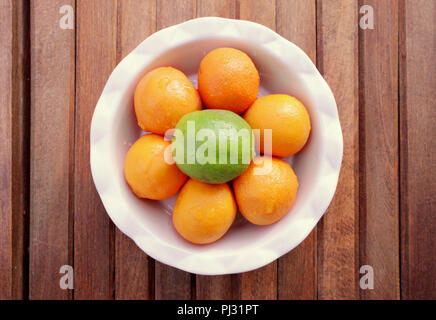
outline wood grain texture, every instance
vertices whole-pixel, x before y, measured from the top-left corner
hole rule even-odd
[[[234,295],[234,279],[231,275],[215,276],[200,276],[196,275],[196,299],[211,299],[215,300],[222,299],[232,299]],[[197,17],[212,16],[217,16],[227,18],[234,18],[236,13],[236,0],[221,0],[217,1],[213,0],[202,0],[197,2]]]
[[[253,0],[238,0],[236,8],[237,15],[238,19],[253,21],[264,25],[268,27],[274,31],[276,27],[275,8],[275,0],[265,0],[261,1]]]
[[[435,90],[436,86],[435,68],[436,50],[435,27],[436,15],[436,2],[431,0],[402,1],[403,12],[401,18],[402,29],[401,38],[401,62],[400,66],[401,84],[401,104],[400,108],[401,128],[401,230],[401,246],[402,250],[401,275],[402,299],[436,299],[436,281],[434,275],[436,268],[436,252],[435,248],[436,236],[436,179],[435,174],[436,168],[435,155],[436,145],[435,140],[436,132],[435,128],[436,118],[435,106],[436,102]]]
[[[359,212],[358,197],[358,74],[358,12],[357,1],[329,0],[317,2],[317,65],[333,92],[338,106],[339,115],[343,133],[344,151],[340,176],[335,196],[328,210],[318,225],[318,299],[359,299],[358,272],[359,268],[358,243],[358,216]]]
[[[399,266],[399,186],[398,131],[398,0],[388,1],[360,1],[360,5],[369,5],[373,7],[375,25],[374,29],[360,29],[360,59],[359,63],[360,117],[360,157],[360,265],[370,265],[374,270],[374,290],[361,290],[360,294],[363,299],[398,299],[400,295]]]
[[[0,0],[0,27],[2,31],[0,35],[0,54],[2,58],[0,64],[0,134],[2,138],[0,144],[0,300],[7,299],[24,299],[27,295],[27,277],[25,264],[27,260],[26,247],[27,240],[28,202],[28,131],[29,119],[28,104],[29,100],[28,89],[28,4],[21,0],[16,1]]]
[[[106,82],[115,65],[116,59],[116,32],[117,4],[115,0],[84,1],[77,1],[76,15],[77,19],[76,76],[76,106],[75,129],[74,203],[74,257],[75,279],[74,299],[110,299],[114,297],[113,284],[114,228],[100,200],[91,177],[89,154],[90,123],[95,106]]]
[[[207,299],[216,300],[231,300],[236,298],[238,291],[236,287],[237,279],[236,281],[236,276],[232,275],[212,276],[202,276],[196,275],[196,299],[203,300]]]
[[[62,265],[72,265],[71,249],[72,245],[72,234],[70,234],[70,188],[72,181],[72,159],[74,132],[74,96],[75,66],[75,30],[64,30],[59,27],[60,14],[59,10],[62,5],[74,5],[74,1],[46,1],[31,2],[31,136],[30,209],[31,215],[30,219],[29,262],[29,299],[70,299],[71,290],[62,290],[59,285],[60,269]]]
[[[193,299],[193,292],[195,289],[195,287],[191,290],[191,274],[175,268],[168,266],[156,261],[155,266],[155,300],[186,300]],[[192,285],[196,285],[194,282]]]
[[[129,238],[116,228],[115,239],[115,299],[152,299],[154,296],[154,260],[150,258]],[[156,4],[155,0],[125,0],[118,2],[118,13],[117,62],[118,62],[141,42],[155,31],[156,23]]]
[[[238,274],[236,280],[236,299],[251,300],[277,300],[277,261],[275,261],[259,269],[252,271]]]
[[[171,267],[156,261],[155,266],[155,299],[188,299],[195,298],[195,276],[183,271]],[[194,18],[196,15],[196,0],[157,0],[157,14],[156,18],[157,30]]]
[[[276,10],[277,32],[284,37],[299,46],[311,59],[315,64],[316,62],[316,0],[301,1],[299,0],[277,0],[276,5],[277,5]]]
[[[214,16],[228,18],[235,18],[236,10],[236,0],[197,0],[197,17],[201,17]]]
[[[0,251],[0,299],[11,299],[13,294],[12,291],[13,282],[12,239],[12,220],[13,210],[11,198],[12,198],[12,160],[11,156],[12,152],[12,123],[11,119],[12,111],[12,93],[13,79],[12,74],[14,66],[13,63],[13,7],[11,1],[1,0],[0,23],[1,30],[7,30],[0,33],[0,54],[3,58],[0,67],[0,102],[3,107],[0,110],[0,134],[4,138],[0,140],[0,183]]]
[[[316,272],[316,227],[307,238],[297,247],[289,253],[278,260],[278,299],[316,299],[317,295],[316,281],[317,277]],[[276,10],[277,32],[303,49],[316,64],[316,4],[315,0],[306,1],[292,0],[278,0]],[[297,94],[291,92],[288,94]]]
[[[247,273],[238,274],[237,279],[237,297],[241,299],[277,299],[277,260],[264,267]],[[258,1],[244,0],[239,0],[237,6],[237,18],[248,20],[263,24],[274,30],[276,29],[275,20],[275,0]]]
[[[157,15],[156,20],[157,30],[158,30],[180,23],[193,18],[196,16],[196,0],[157,0]]]

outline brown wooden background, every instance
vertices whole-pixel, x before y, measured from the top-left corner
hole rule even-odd
[[[0,298],[27,299],[223,299],[395,299],[436,298],[436,194],[435,173],[436,44],[435,39],[436,1],[430,0],[180,0],[0,0]],[[282,258],[259,270],[242,274],[216,277],[198,276],[177,270],[148,258],[112,224],[100,201],[91,178],[89,160],[89,132],[92,113],[106,80],[117,63],[138,44],[156,30],[199,16],[218,16],[250,20],[262,23],[300,46],[314,61],[334,92],[338,105],[344,138],[344,156],[340,180],[335,197],[323,219],[303,244]],[[374,8],[375,30],[359,29],[359,7],[368,3]],[[374,268],[375,289],[359,290],[359,267],[367,263]],[[60,7],[66,4],[73,6],[76,18],[74,31],[59,28]],[[66,264],[74,265],[75,290],[61,290],[59,268]]]

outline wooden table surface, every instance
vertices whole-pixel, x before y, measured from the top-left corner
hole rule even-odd
[[[266,0],[260,1],[234,0],[0,0],[0,209],[0,298],[27,299],[366,299],[436,299],[436,184],[435,141],[436,75],[436,0]],[[145,38],[160,29],[199,16],[218,16],[255,21],[265,25],[300,46],[313,60],[333,90],[338,106],[344,139],[344,156],[337,192],[327,212],[307,239],[293,251],[261,269],[243,274],[210,277],[191,274],[167,266],[148,257],[113,225],[103,207],[91,179],[89,155],[89,130],[94,107],[109,75],[119,61]],[[370,4],[374,10],[374,29],[359,29],[359,7]],[[59,28],[60,7],[71,4],[75,15],[75,26],[73,30]],[[74,290],[62,290],[59,285],[62,265],[74,266]],[[374,271],[374,289],[361,290],[359,286],[361,265],[370,265]]]

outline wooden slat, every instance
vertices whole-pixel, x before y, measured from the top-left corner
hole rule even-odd
[[[436,2],[432,0],[402,1],[403,9],[401,19],[402,29],[400,42],[402,58],[400,66],[401,84],[401,107],[400,111],[401,125],[401,232],[402,244],[401,278],[402,298],[407,299],[436,299],[436,283],[434,273],[436,269],[435,249],[436,237],[436,201],[435,150],[436,96],[435,92],[436,84],[435,69],[436,49],[435,29],[436,13]]]
[[[156,261],[155,266],[155,299],[189,299],[193,298],[192,293],[193,291],[195,296],[194,288],[191,288],[191,280],[195,281],[195,277],[188,273],[168,266]],[[156,20],[157,26],[157,30],[191,19],[196,15],[196,0],[157,0],[157,15]]]
[[[316,64],[316,0],[309,0],[305,1],[295,0],[277,0],[276,16],[277,24],[277,32],[284,37],[299,46],[311,59]]]
[[[278,299],[316,299],[317,295],[316,284],[316,227],[303,243],[289,253],[278,260]],[[294,0],[278,0],[276,9],[277,23],[277,31],[278,33],[299,46],[307,53],[314,63],[316,63],[316,4],[315,0],[304,1]]]
[[[156,261],[155,264],[155,300],[187,300],[192,298],[191,285],[191,274],[168,266]]]
[[[235,294],[236,290],[235,288],[236,282],[235,276],[230,275],[214,276],[201,276],[197,275],[196,282],[196,299],[205,300],[203,299],[220,300],[230,300],[236,298]]]
[[[159,30],[185,21],[194,18],[196,15],[196,0],[157,0],[157,13],[156,20],[157,30]]]
[[[359,64],[360,116],[360,196],[360,265],[370,265],[374,270],[374,290],[361,290],[361,297],[365,299],[398,299],[400,295],[399,266],[399,222],[398,123],[398,1],[394,0],[384,1],[360,1],[360,5],[369,5],[373,7],[375,24],[374,29],[360,29],[360,60]]]
[[[27,272],[28,254],[26,249],[28,244],[29,196],[29,141],[30,109],[29,111],[30,97],[29,91],[30,83],[29,79],[30,73],[29,66],[30,62],[29,49],[30,51],[29,28],[29,4],[25,1],[19,0],[13,2],[14,8],[14,25],[15,31],[13,45],[13,64],[12,109],[12,175],[13,179],[12,192],[12,200],[13,212],[12,221],[13,225],[12,232],[12,241],[13,246],[12,255],[13,268],[12,277],[13,281],[12,286],[12,299],[22,299],[27,297],[28,293],[28,276]]]
[[[274,30],[275,30],[276,26],[275,21],[275,0],[265,0],[261,1],[253,0],[239,0],[236,7],[237,15],[238,19],[253,21],[264,25]]]
[[[11,198],[12,194],[12,123],[11,119],[12,111],[12,92],[13,80],[12,75],[13,67],[13,7],[11,1],[2,0],[1,4],[0,19],[1,30],[6,30],[0,33],[0,54],[3,58],[0,68],[0,102],[3,107],[0,110],[0,134],[4,138],[0,140],[0,171],[1,175],[0,194],[0,207],[1,211],[0,220],[0,284],[0,299],[12,299],[13,274],[12,246],[12,221],[13,211]]]
[[[232,282],[233,277],[229,275],[222,276],[196,276],[196,298],[199,299],[233,299]],[[202,1],[197,1],[197,17],[212,16],[216,16],[228,18],[235,18],[236,0],[204,0]]]
[[[238,287],[237,297],[243,299],[277,299],[277,262],[275,261],[264,267],[250,272],[249,272],[238,275],[237,281]],[[275,0],[256,1],[248,0],[239,0],[237,7],[237,12],[238,18],[252,21],[260,23],[274,30],[275,30]]]
[[[201,17],[214,16],[228,18],[235,18],[236,10],[236,0],[201,0],[197,2],[197,17]]]
[[[29,122],[28,103],[29,99],[28,90],[28,31],[28,4],[22,1],[0,0],[0,7],[0,54],[2,58],[0,64],[0,138],[0,197],[0,300],[7,299],[24,299],[27,294],[25,266],[26,260],[25,248],[27,239],[26,233],[28,216],[28,126]]]
[[[335,196],[328,210],[318,225],[318,299],[354,299],[359,298],[358,276],[358,212],[359,208],[358,201],[358,79],[358,10],[357,1],[344,0],[317,1],[317,61],[318,67],[334,93],[338,108],[343,133],[344,145],[344,154],[339,181]]]
[[[74,299],[108,299],[113,298],[113,285],[114,228],[100,200],[91,177],[89,157],[89,139],[91,118],[96,104],[104,86],[115,65],[116,59],[116,28],[117,6],[115,0],[86,1],[82,0],[77,2],[76,16],[77,20],[76,77],[76,107],[75,130],[74,205],[74,257],[75,279]]]
[[[120,231],[116,228],[115,239],[115,299],[152,299],[154,296],[154,260],[148,257],[143,251],[138,248],[134,242]],[[156,2],[153,0],[124,0],[118,2],[118,26],[117,49],[117,60],[118,62],[148,36],[155,31],[156,23]]]
[[[59,8],[64,5],[74,6],[74,1],[46,0],[31,3],[31,133],[30,224],[29,299],[67,299],[71,297],[71,290],[61,290],[59,283],[61,265],[72,265],[71,253],[72,235],[69,231],[70,221],[70,187],[72,180],[71,162],[74,128],[75,35],[75,30],[62,30],[59,25],[60,16]]]
[[[275,261],[265,266],[256,270],[240,274],[237,275],[236,284],[236,299],[251,300],[273,300],[277,299],[277,262]]]

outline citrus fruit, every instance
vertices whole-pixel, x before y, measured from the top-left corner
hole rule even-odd
[[[214,184],[218,184],[226,182],[240,175],[249,165],[253,155],[254,147],[254,137],[251,129],[245,120],[233,112],[225,110],[203,110],[190,113],[182,117],[176,126],[173,138],[173,145],[174,159],[181,171],[190,177],[203,182]]]
[[[260,80],[259,73],[250,57],[245,53],[239,50],[232,48],[219,48],[211,51],[202,59],[198,73],[198,84],[199,92],[204,103],[208,108],[229,110],[239,114],[243,112],[254,102],[257,97]]]
[[[200,96],[195,88],[183,72],[171,67],[160,67],[149,72],[141,79],[136,88],[134,95],[134,106],[138,123],[141,128],[146,131],[162,135],[169,129],[174,128],[176,124],[182,116],[190,112],[200,110],[202,107]]]
[[[236,198],[240,211],[245,218],[252,223],[258,225],[268,225],[278,221],[288,213],[294,202],[298,187],[298,179],[290,165],[286,162],[280,159],[267,156],[256,157],[256,158],[247,170],[243,174],[233,181],[233,186]]]
[[[234,221],[237,209],[233,195],[230,188],[227,184],[212,185],[190,179],[181,190],[175,204],[172,219],[175,228],[182,237],[191,242],[197,244],[206,244],[216,241],[224,235]]]
[[[174,195],[186,181],[187,177],[179,170],[175,164],[170,165],[165,161],[164,154],[166,148],[170,145],[170,141],[165,141],[162,136],[152,134],[148,134],[139,138],[130,148],[125,158],[124,169],[125,179],[132,190],[138,197],[156,200],[160,200],[168,198]]]
[[[311,128],[310,116],[304,105],[296,98],[289,95],[281,94],[273,94],[257,99],[245,114],[244,118],[250,125],[254,129],[261,129],[254,131],[256,139],[259,143],[261,153],[268,153],[265,143],[264,134],[266,129],[272,129],[272,144],[270,147],[274,156],[285,157],[293,155],[302,149],[308,140]]]

